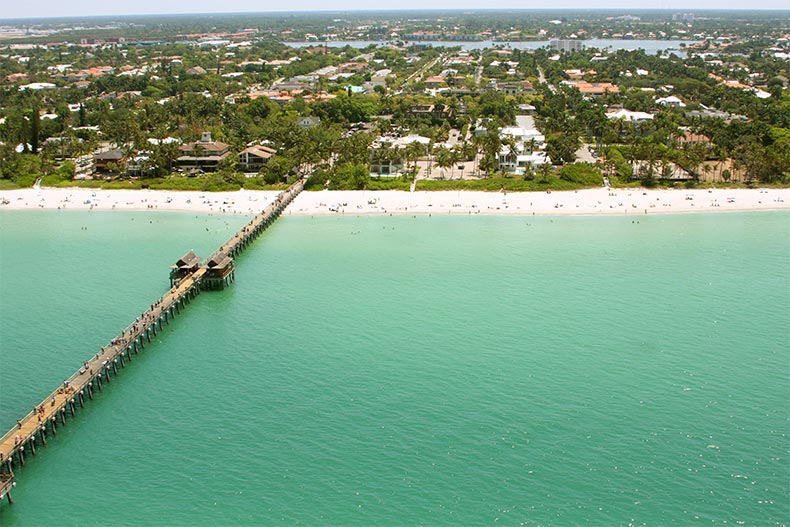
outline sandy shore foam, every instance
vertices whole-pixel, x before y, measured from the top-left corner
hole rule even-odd
[[[448,214],[459,215],[482,214],[515,215],[607,215],[770,210],[790,210],[790,189],[736,189],[682,190],[608,189],[602,188],[563,192],[502,193],[458,191],[426,192],[378,191],[337,191],[303,192],[285,211],[285,215],[364,214]],[[277,196],[276,191],[196,192],[138,190],[115,190],[33,188],[0,192],[0,210],[23,210],[27,209],[70,210],[182,211],[187,212],[252,215],[260,211]]]

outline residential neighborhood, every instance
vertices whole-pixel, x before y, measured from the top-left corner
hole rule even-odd
[[[6,186],[26,186],[41,178],[48,184],[159,186],[179,188],[269,188],[304,174],[316,174],[313,184],[333,187],[347,184],[343,168],[353,165],[366,172],[365,187],[404,188],[432,179],[452,188],[459,181],[501,180],[502,187],[517,185],[538,188],[565,185],[685,184],[787,181],[790,126],[787,119],[790,36],[771,20],[759,21],[762,33],[737,33],[733,20],[675,18],[671,12],[663,18],[521,19],[506,29],[502,20],[491,18],[488,30],[471,32],[462,16],[453,27],[384,15],[378,19],[286,25],[262,17],[257,27],[241,26],[231,16],[222,30],[178,33],[167,37],[136,36],[121,23],[113,31],[83,29],[80,38],[46,28],[0,42],[0,69],[3,81],[0,114],[0,173]],[[585,182],[575,181],[569,165],[584,165]],[[591,46],[590,38],[609,39],[607,47]]]

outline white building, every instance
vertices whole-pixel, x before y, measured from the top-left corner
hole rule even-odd
[[[571,40],[559,39],[557,40],[551,40],[550,45],[552,50],[563,52],[568,52],[581,51],[584,47],[582,40]]]
[[[517,126],[501,128],[500,135],[504,143],[498,155],[498,166],[500,170],[521,175],[526,171],[527,167],[534,167],[552,162],[543,149],[545,145],[545,136],[536,128],[534,118],[529,115],[517,115],[516,120]]]
[[[660,105],[669,107],[678,108],[683,108],[687,105],[679,98],[673,95],[661,98],[656,99],[656,103]]]
[[[24,85],[19,86],[19,91],[30,90],[35,90],[54,89],[58,87],[54,83],[42,82],[35,82]]]
[[[427,156],[431,140],[429,138],[417,135],[410,135],[398,138],[388,137],[380,137],[373,144],[371,148],[371,154],[370,171],[372,176],[393,177],[397,177],[401,175],[406,162],[404,156],[400,154],[406,147],[413,143],[419,143],[424,149],[425,155]],[[386,156],[383,152],[387,152]]]
[[[536,167],[545,164],[551,163],[549,156],[543,151],[535,151],[528,153],[512,153],[509,147],[505,147],[500,153],[498,159],[499,168],[504,171],[510,173],[514,173],[518,175],[523,175],[528,167]],[[516,145],[516,149],[525,145]]]
[[[545,142],[545,137],[541,132],[536,129],[531,129],[519,127],[505,127],[500,130],[500,137],[504,139],[511,139],[519,143],[533,143],[537,145],[543,145]]]
[[[617,110],[608,112],[606,115],[608,119],[621,119],[627,122],[631,122],[638,123],[653,119],[655,115],[644,112],[635,112],[624,109],[619,109]]]

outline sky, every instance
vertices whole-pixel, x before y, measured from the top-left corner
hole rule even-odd
[[[9,18],[141,14],[285,11],[402,9],[474,9],[479,8],[494,9],[498,8],[539,9],[575,9],[616,8],[625,10],[652,9],[690,10],[697,9],[788,9],[788,0],[754,0],[746,2],[733,0],[554,0],[550,2],[522,0],[430,0],[401,0],[395,3],[390,0],[299,0],[280,2],[253,0],[140,0],[121,2],[102,0],[38,0],[30,3],[11,0],[1,0],[0,19]]]

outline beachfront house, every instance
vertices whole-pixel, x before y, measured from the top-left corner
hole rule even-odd
[[[203,132],[200,140],[184,144],[179,146],[179,156],[177,159],[177,163],[180,168],[184,170],[189,170],[212,171],[217,169],[219,164],[223,160],[229,155],[230,145],[217,141],[212,140],[211,132]]]
[[[93,160],[94,170],[98,172],[111,172],[121,170],[126,158],[126,156],[122,150],[118,149],[112,149],[104,151],[98,152],[93,155]]]
[[[681,182],[693,180],[694,176],[688,171],[675,163],[669,162],[659,163],[643,160],[636,160],[631,163],[633,171],[632,179],[636,179],[653,178],[670,182]]]
[[[156,171],[156,168],[153,164],[150,158],[150,154],[146,152],[142,152],[137,155],[130,157],[126,164],[126,175],[130,177],[145,177],[154,175]]]
[[[678,144],[681,146],[694,144],[702,146],[709,150],[712,149],[712,143],[709,137],[703,134],[695,133],[688,129],[681,129],[682,134],[677,136]]]
[[[542,165],[551,163],[551,160],[546,152],[542,151],[524,152],[522,144],[517,144],[512,151],[509,146],[504,147],[500,152],[498,158],[498,163],[499,169],[503,172],[522,175],[526,172],[528,168],[535,168]]]
[[[681,133],[675,136],[679,148],[686,149],[692,149],[702,154],[707,157],[711,155],[713,151],[713,144],[709,137],[703,134],[695,133],[688,129],[681,129]]]
[[[530,115],[517,115],[516,120],[516,126],[505,127],[500,130],[500,134],[503,144],[497,157],[498,167],[500,171],[523,175],[528,168],[534,168],[543,164],[552,163],[549,157],[543,150],[545,146],[545,137],[536,127],[534,118]]]
[[[243,171],[248,173],[260,171],[263,167],[276,152],[276,150],[267,146],[261,145],[254,145],[248,147],[240,152],[238,155],[239,168]]]
[[[401,153],[395,153],[389,150],[388,147],[380,145],[374,145],[371,149],[370,171],[372,176],[387,177],[397,177],[401,175],[404,165],[404,159]]]
[[[380,137],[371,145],[370,154],[370,172],[373,177],[398,177],[405,171],[411,152],[420,153],[420,157],[427,156],[430,145],[430,139],[419,135],[411,135],[403,137]]]

